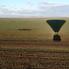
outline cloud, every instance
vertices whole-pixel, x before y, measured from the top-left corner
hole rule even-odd
[[[40,7],[41,11],[40,12],[42,16],[57,17],[68,17],[69,15],[68,11],[69,13],[69,5],[59,4],[47,3],[42,3]]]
[[[19,8],[17,7],[18,8],[12,7],[8,7],[4,5],[2,6],[0,6],[0,17],[4,16],[2,17],[6,16],[5,17],[7,16],[9,17],[20,16],[45,16],[43,17],[47,16],[45,17],[58,16],[69,16],[69,15],[68,11],[69,12],[68,8],[69,10],[69,5],[59,4],[53,3],[49,3],[45,1],[47,0],[43,0],[42,2],[42,0],[36,5],[31,4],[30,6],[28,3],[26,7],[26,5],[20,8],[19,6]]]

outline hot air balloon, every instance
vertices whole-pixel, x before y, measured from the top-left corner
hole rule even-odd
[[[61,38],[59,34],[58,33],[65,22],[65,20],[47,20],[47,22],[52,29],[55,33],[54,37],[53,35],[53,40],[56,41],[61,41]]]

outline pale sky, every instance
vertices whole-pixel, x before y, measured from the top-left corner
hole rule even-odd
[[[43,16],[44,17],[52,17],[50,16],[55,17],[69,17],[69,0],[0,0],[0,17],[22,17],[33,16],[38,17],[36,16],[41,17]]]

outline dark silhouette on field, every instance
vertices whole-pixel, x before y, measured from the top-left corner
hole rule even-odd
[[[47,22],[56,34],[53,36],[53,41],[61,41],[61,38],[59,34],[58,36],[58,33],[63,25],[66,21],[64,20],[47,20]]]

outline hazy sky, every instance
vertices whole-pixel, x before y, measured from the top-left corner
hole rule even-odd
[[[61,16],[59,17],[65,17],[63,16],[68,17],[69,15],[69,0],[0,0],[0,17],[18,17],[16,16],[20,17],[31,16],[40,16],[38,17],[42,16],[46,17],[47,16],[59,16],[57,17]]]

